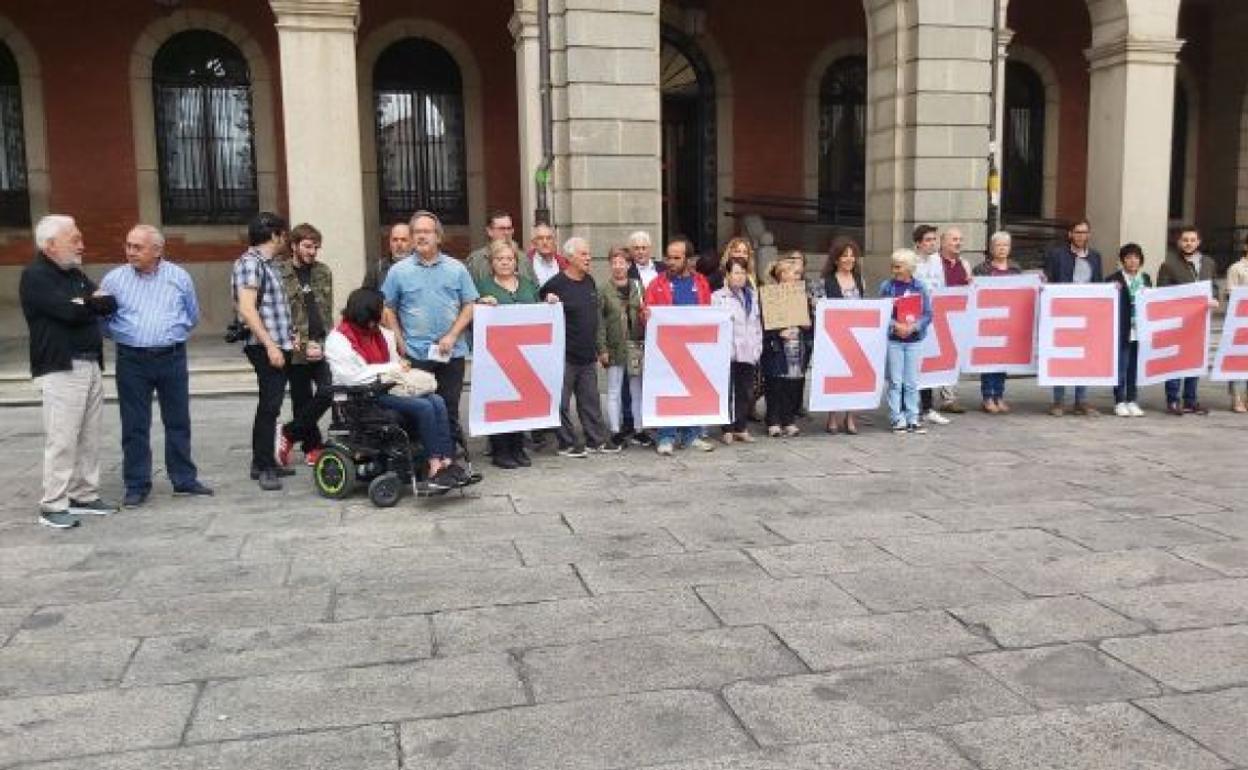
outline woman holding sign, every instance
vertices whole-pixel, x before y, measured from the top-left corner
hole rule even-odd
[[[1248,286],[1248,239],[1246,239],[1242,251],[1241,259],[1228,267],[1224,289],[1229,304],[1230,292],[1236,288]],[[1228,388],[1231,400],[1231,412],[1242,413],[1248,412],[1248,382],[1242,381],[1228,381]],[[1228,314],[1233,311],[1228,303]]]
[[[782,435],[791,437],[800,434],[796,422],[800,410],[805,384],[805,371],[813,347],[813,329],[809,322],[811,316],[807,307],[805,325],[791,325],[765,330],[760,364],[765,380],[767,434],[774,438]],[[789,287],[800,292],[798,301],[808,303],[802,284],[801,262],[794,258],[795,253],[773,263],[769,275],[776,284]]]
[[[887,362],[888,400],[892,429],[895,434],[911,433],[922,434],[926,432],[919,421],[917,384],[921,342],[924,338],[931,321],[931,300],[928,288],[913,276],[918,257],[911,249],[899,249],[891,255],[892,278],[883,282],[878,290],[880,298],[892,298],[894,302],[893,317],[889,329]]]
[[[857,300],[865,298],[865,288],[860,265],[861,249],[855,241],[845,238],[839,238],[832,243],[822,272],[823,282],[823,296],[829,299]],[[856,435],[858,430],[853,412],[829,413],[826,428],[826,432],[834,434],[843,429],[847,434]]]
[[[650,445],[649,436],[642,429],[640,437],[622,429],[625,425],[642,426],[641,378],[643,347],[645,330],[641,317],[644,304],[644,288],[640,279],[630,277],[629,270],[631,263],[628,250],[621,246],[610,248],[608,259],[611,272],[609,283],[599,295],[602,313],[602,327],[608,359],[607,419],[613,442],[622,446],[629,438],[636,438],[639,445]],[[624,421],[624,408],[630,409],[632,419]],[[628,398],[623,397],[627,389]]]
[[[490,305],[534,304],[539,302],[537,286],[526,277],[518,273],[518,256],[512,243],[506,240],[498,240],[489,244],[487,251],[490,273],[478,280],[477,287],[480,294],[479,303]],[[508,470],[531,466],[531,461],[524,448],[524,434],[520,432],[493,435],[489,437],[492,463],[497,467]]]
[[[1137,402],[1137,366],[1139,349],[1135,305],[1141,291],[1152,287],[1151,277],[1142,270],[1144,257],[1141,247],[1134,243],[1128,243],[1121,248],[1119,254],[1121,269],[1105,279],[1119,286],[1119,383],[1114,389],[1115,403],[1115,414],[1120,417],[1143,417],[1144,412]]]
[[[1022,274],[1021,268],[1010,258],[1012,239],[1008,232],[998,231],[991,236],[989,243],[989,256],[972,270],[973,280],[980,278]],[[990,414],[1002,414],[1010,412],[1010,408],[1004,400],[1006,377],[1005,372],[989,372],[980,375],[981,383],[982,410]]]
[[[755,288],[751,285],[747,259],[731,256],[723,267],[725,285],[711,295],[711,305],[729,308],[731,314],[733,337],[730,381],[732,390],[732,422],[724,428],[721,439],[726,445],[736,441],[747,443],[754,441],[748,430],[748,420],[753,400],[753,389],[757,364],[761,355],[763,335],[759,302]]]

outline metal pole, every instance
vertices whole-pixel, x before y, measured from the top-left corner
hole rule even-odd
[[[1000,68],[1001,0],[994,0],[993,7],[991,54],[991,73],[989,131],[988,175],[986,188],[988,196],[988,207],[987,228],[989,235],[1001,229],[1001,177],[998,165],[998,155],[1001,149],[997,140],[999,128],[998,121],[998,104],[1002,96],[999,87]]]
[[[550,55],[551,48],[549,0],[538,0],[539,56],[539,84],[541,115],[541,128],[542,160],[535,174],[536,196],[536,205],[534,215],[534,224],[541,223],[552,224],[548,196],[549,181],[554,158],[553,144],[552,87],[551,78]]]

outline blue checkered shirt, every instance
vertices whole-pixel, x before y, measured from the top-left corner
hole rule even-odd
[[[261,282],[261,269],[265,273],[263,294],[259,295],[258,308],[260,317],[269,335],[280,348],[290,351],[293,347],[293,336],[289,303],[282,281],[270,259],[266,259],[258,249],[250,248],[234,263],[232,275],[231,288],[236,308],[240,289],[249,288],[259,291]],[[245,345],[261,344],[249,331]]]

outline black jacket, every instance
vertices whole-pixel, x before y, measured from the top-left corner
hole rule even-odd
[[[116,300],[110,296],[92,296],[97,286],[78,268],[62,269],[41,252],[37,252],[35,258],[22,272],[19,292],[21,305],[29,330],[30,365],[32,377],[72,369],[72,359],[77,356],[90,355],[103,367],[103,346],[99,319],[116,311]]]
[[[824,279],[824,293],[826,298],[831,299],[843,299],[841,288],[836,276],[832,275]],[[865,287],[863,279],[860,273],[856,272],[853,275],[855,285],[857,286],[860,298],[866,298]]]
[[[1204,281],[1214,282],[1216,278],[1216,265],[1212,257],[1208,255],[1202,255],[1198,275],[1191,263],[1178,254],[1168,253],[1158,271],[1157,286],[1162,287]],[[1212,294],[1217,295],[1216,286]]]
[[[1046,254],[1045,261],[1045,274],[1048,282],[1061,284],[1073,282],[1074,268],[1077,257],[1068,244],[1050,249]],[[1101,283],[1103,278],[1101,253],[1089,247],[1087,256],[1091,269],[1090,283]]]
[[[1130,341],[1131,322],[1134,315],[1134,301],[1127,287],[1125,276],[1122,270],[1118,270],[1109,276],[1105,281],[1117,284],[1120,296],[1119,307],[1119,347],[1125,347]],[[1152,288],[1153,284],[1149,275],[1141,271],[1144,288]]]

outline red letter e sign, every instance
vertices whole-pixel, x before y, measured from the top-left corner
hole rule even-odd
[[[1214,362],[1211,379],[1220,381],[1241,380],[1248,380],[1248,287],[1237,287],[1231,291],[1220,343]]]
[[[1209,281],[1143,290],[1137,298],[1137,329],[1139,341],[1138,384],[1149,385],[1175,378],[1201,376],[1206,372],[1208,364],[1211,286]]]
[[[1038,384],[1042,386],[1088,386],[1117,385],[1118,351],[1118,310],[1119,292],[1117,284],[1063,284],[1045,286],[1040,295],[1039,356]]]
[[[558,410],[564,370],[564,317],[560,305],[544,305],[478,306],[474,311],[473,335],[474,356],[469,408],[469,431],[475,436],[552,427],[559,424]]]

